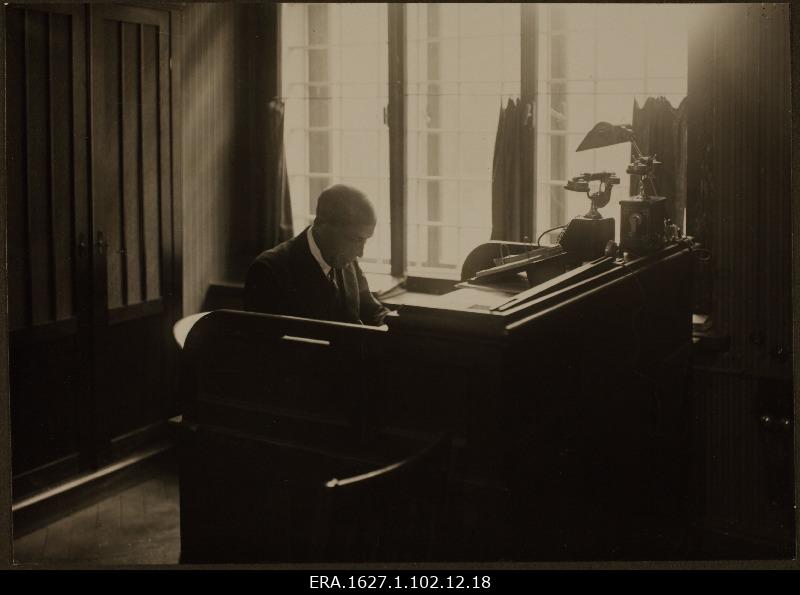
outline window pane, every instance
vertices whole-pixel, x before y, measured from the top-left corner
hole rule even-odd
[[[325,127],[330,125],[330,120],[331,104],[330,99],[328,99],[309,97],[308,103],[309,113],[309,126],[314,127]]]
[[[352,132],[344,129],[341,134],[341,164],[340,169],[342,177],[376,177],[379,167],[378,134],[374,132]]]
[[[459,187],[459,201],[458,205],[459,225],[463,228],[475,228],[480,230],[483,235],[491,229],[491,204],[485,197],[491,195],[491,181],[461,181]],[[476,244],[467,249],[474,248]]]
[[[459,81],[499,81],[503,74],[502,62],[503,64],[502,42],[500,38],[474,37],[476,38],[466,38],[461,40],[459,62],[460,74]]]
[[[599,80],[596,84],[596,92],[601,95],[616,94],[630,94],[632,95],[639,94],[645,91],[645,87],[654,83],[653,79],[624,79],[618,80],[612,79],[610,80]]]
[[[312,220],[315,213],[317,204],[317,199],[320,193],[331,184],[331,179],[328,177],[314,177],[309,179],[308,212]]]
[[[490,153],[490,149],[493,149],[494,136],[487,134],[475,133],[473,134],[463,134],[459,135],[458,139],[460,151],[460,177],[464,179],[475,178],[480,178],[484,179],[491,178],[492,172],[492,162],[485,157]]]
[[[687,82],[686,78],[651,78],[646,81],[647,85],[646,91],[648,96],[673,95],[678,95],[685,96],[687,92]],[[674,108],[678,105],[673,103]]]
[[[559,179],[568,179],[581,173],[594,171],[596,167],[596,163],[595,158],[597,153],[602,153],[602,151],[594,150],[583,151],[577,152],[576,149],[585,136],[582,134],[564,136],[566,160],[567,165],[564,171],[564,177]]]
[[[503,71],[499,79],[503,83],[519,83],[520,71],[519,73],[521,50],[521,40],[520,36],[515,34],[513,37],[504,37],[501,39],[503,51],[502,62]],[[509,93],[513,92],[509,89]]]
[[[377,4],[348,4],[339,4],[341,11],[341,36],[343,43],[373,46],[386,39],[386,28],[381,26],[381,14],[385,12],[385,7]]]
[[[595,95],[587,93],[571,93],[566,89],[563,98],[563,112],[564,120],[558,123],[555,129],[558,130],[566,129],[580,131],[587,131],[591,129],[598,119],[595,106]]]
[[[346,46],[341,49],[341,80],[344,82],[352,82],[363,83],[368,82],[377,83],[379,74],[378,61],[382,56],[364,46]]]
[[[308,200],[309,191],[308,190],[308,178],[304,176],[289,176],[289,183],[292,190],[291,199],[293,226],[294,225],[296,230],[302,230],[308,223],[310,214]]]
[[[312,221],[320,191],[335,183],[347,183],[364,191],[374,203],[378,216],[378,224],[374,237],[367,244],[361,267],[368,271],[388,272],[390,254],[388,208],[388,135],[383,120],[383,108],[387,102],[388,74],[387,8],[385,4],[282,4],[282,16],[283,46],[282,78],[286,105],[284,132],[295,232],[299,232]]]
[[[320,45],[325,44],[328,40],[328,5],[322,4],[308,5],[308,17],[307,21],[308,37],[308,43],[311,45]]]
[[[634,96],[629,94],[598,94],[596,98],[596,117],[598,121],[607,121],[613,123],[626,123],[630,124],[633,112]]]
[[[381,125],[383,104],[375,97],[364,97],[348,96],[346,101],[342,101],[341,120],[340,125],[343,130],[358,130],[363,131],[368,130],[377,131]]]
[[[685,30],[663,27],[657,27],[648,32],[648,49],[647,53],[648,69],[648,77],[673,77],[686,78],[685,65],[688,61],[688,50],[687,31]]]
[[[631,124],[635,98],[641,105],[648,96],[665,95],[676,108],[686,94],[688,24],[692,19],[692,6],[645,4],[548,4],[541,7],[539,23],[539,81],[540,97],[546,109],[537,109],[537,183],[536,226],[538,234],[552,226],[562,224],[588,210],[588,201],[584,195],[563,190],[564,180],[585,172],[615,171],[624,182],[612,192],[611,203],[601,212],[618,219],[618,201],[629,193],[625,170],[630,160],[630,147],[628,143],[577,153],[575,149],[590,129],[600,121]]]
[[[330,135],[329,131],[319,132],[311,131],[309,134],[309,172],[314,173],[329,173],[331,170],[330,156],[331,158]]]
[[[407,5],[407,45],[408,79],[406,84],[408,129],[408,250],[409,274],[458,278],[461,264],[470,250],[489,239],[491,232],[491,180],[494,145],[500,107],[504,99],[520,94],[520,6],[516,4],[429,3]]]
[[[567,78],[568,74],[566,65],[567,61],[567,38],[563,35],[553,35],[551,38],[550,53],[550,77],[554,79]]]
[[[550,209],[550,221],[544,227],[543,231],[551,227],[567,223],[568,219],[566,213],[566,190],[561,186],[551,186],[549,195]]]
[[[329,80],[328,75],[328,54],[327,50],[308,50],[308,69],[309,73],[308,78],[309,82],[325,82]]]
[[[306,24],[305,19],[297,18],[282,19],[281,26],[281,35],[284,46],[288,48],[306,45]],[[284,14],[298,11],[298,5],[289,5],[285,4],[281,7]]]
[[[305,72],[305,65],[307,60],[305,48],[300,47],[298,48],[288,48],[284,50],[282,58],[283,60],[283,69],[291,72],[300,73]]]
[[[597,59],[597,35],[593,32],[583,32],[581,33],[571,33],[563,35],[565,46],[564,50],[566,62],[565,66],[566,78],[575,79],[585,79],[594,77],[595,63]]]
[[[475,37],[500,36],[503,31],[503,10],[491,4],[474,4],[459,4],[460,34],[466,37]]]
[[[644,31],[636,29],[628,31],[620,31],[607,35],[599,34],[597,48],[597,79],[616,78],[645,78],[645,40]]]

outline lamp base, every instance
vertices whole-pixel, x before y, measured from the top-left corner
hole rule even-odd
[[[667,210],[667,202],[665,197],[654,196],[645,198],[637,197],[620,200],[621,220],[620,248],[624,251],[628,251],[637,254],[650,252],[664,246],[666,242],[665,233],[665,221],[668,217]]]

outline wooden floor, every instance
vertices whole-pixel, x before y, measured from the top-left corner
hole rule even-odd
[[[96,503],[70,513],[65,517],[14,541],[14,558],[17,563],[28,565],[75,564],[95,566],[105,565],[152,564],[178,564],[180,546],[178,481],[177,474],[172,466],[162,466],[143,477],[141,482],[105,497]]]

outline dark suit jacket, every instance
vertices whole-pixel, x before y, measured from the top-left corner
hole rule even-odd
[[[388,311],[370,292],[366,279],[355,260],[342,269],[346,297],[344,305],[338,299],[336,289],[326,276],[310,251],[306,229],[297,236],[259,255],[251,265],[247,274],[244,296],[244,308],[250,311],[373,325],[380,325]]]

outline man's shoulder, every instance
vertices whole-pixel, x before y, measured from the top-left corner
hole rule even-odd
[[[259,254],[254,260],[251,266],[265,266],[269,268],[284,268],[288,267],[295,256],[302,248],[302,244],[305,238],[303,232],[293,238],[283,242],[272,248],[266,250]]]

